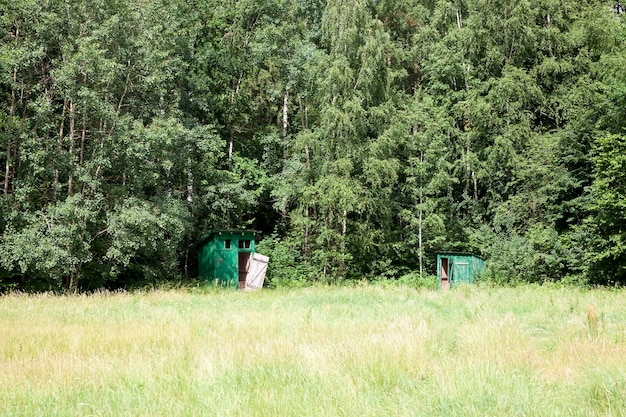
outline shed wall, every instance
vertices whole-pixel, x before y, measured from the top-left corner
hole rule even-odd
[[[443,253],[437,255],[437,265],[438,289],[447,289],[451,287],[457,286],[462,283],[471,283],[484,271],[485,265],[485,260],[475,255],[467,254]]]
[[[200,244],[198,248],[198,268],[200,277],[215,282],[220,285],[235,288],[239,288],[239,267],[239,253],[254,253],[255,247],[254,232],[211,232]]]

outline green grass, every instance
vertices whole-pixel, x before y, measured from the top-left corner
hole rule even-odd
[[[626,291],[534,287],[504,288],[465,287],[446,293],[401,288],[363,285],[355,287],[320,287],[286,290],[266,290],[254,293],[180,290],[78,296],[10,295],[0,298],[0,416],[513,416],[626,416]]]

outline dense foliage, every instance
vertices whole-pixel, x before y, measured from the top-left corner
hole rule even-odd
[[[210,229],[253,228],[264,232],[260,251],[272,257],[271,280],[304,280],[388,277],[434,273],[434,253],[440,249],[478,252],[489,260],[489,277],[501,281],[566,280],[598,284],[626,282],[626,23],[609,2],[534,0],[238,0],[90,0],[76,3],[58,0],[14,0],[0,4],[0,286],[79,289],[126,286],[165,277],[194,276],[194,242]]]

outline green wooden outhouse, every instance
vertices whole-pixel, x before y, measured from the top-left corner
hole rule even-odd
[[[221,231],[212,231],[203,237],[196,246],[198,251],[198,271],[201,278],[206,279],[220,285],[237,289],[256,289],[262,287],[263,281],[269,258],[255,253],[255,231],[233,230],[223,230]]]
[[[437,266],[438,288],[442,290],[447,290],[453,287],[457,286],[461,283],[471,283],[485,270],[485,260],[479,256],[469,253],[449,252],[437,253]]]

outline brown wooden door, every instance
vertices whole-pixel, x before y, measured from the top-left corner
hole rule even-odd
[[[450,288],[448,272],[449,266],[449,262],[448,258],[441,258],[440,272],[441,280],[441,290],[447,291]]]
[[[250,267],[250,259],[251,253],[247,252],[239,252],[238,257],[238,288],[243,290],[246,286],[246,282],[248,275]]]

